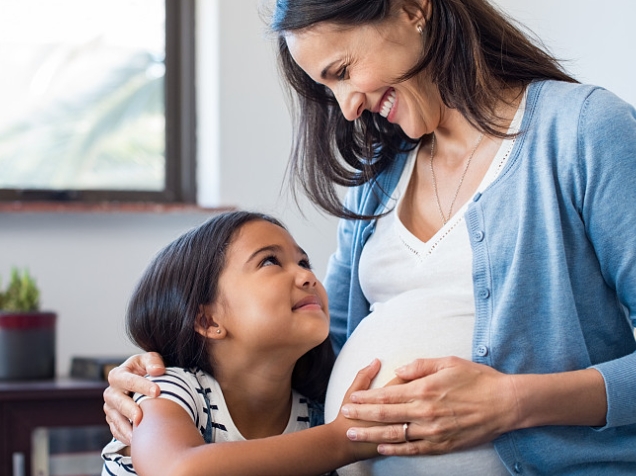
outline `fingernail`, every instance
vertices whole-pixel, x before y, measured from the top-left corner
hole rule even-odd
[[[358,398],[357,394],[353,393],[355,394],[351,394],[350,398],[351,402],[358,402]]]
[[[386,446],[384,445],[378,445],[377,449],[378,453],[384,455],[386,452]]]
[[[401,366],[395,369],[395,373],[400,373],[405,371],[406,370],[406,366]]]
[[[345,417],[349,417],[350,415],[350,410],[348,406],[344,406],[341,408],[341,412]]]
[[[349,439],[353,441],[357,440],[357,435],[358,437],[356,430],[352,428],[350,428],[347,432],[346,434]]]

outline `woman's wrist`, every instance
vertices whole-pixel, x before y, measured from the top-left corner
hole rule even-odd
[[[510,376],[514,394],[516,409],[510,430],[549,425],[594,426],[605,426],[607,407],[607,400],[604,380],[601,374],[595,369],[580,370],[553,374],[538,375],[534,374],[520,374]]]

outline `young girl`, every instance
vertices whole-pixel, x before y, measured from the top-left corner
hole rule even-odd
[[[322,426],[322,403],[334,355],[328,338],[329,322],[327,295],[322,285],[313,274],[306,254],[278,221],[268,216],[245,212],[232,212],[216,216],[180,237],[161,251],[147,269],[132,296],[127,315],[127,330],[133,341],[144,350],[158,352],[170,368],[163,376],[150,378],[162,388],[159,399],[136,395],[144,414],[141,423],[134,428],[131,449],[115,439],[102,452],[105,462],[102,474],[179,475],[314,475],[324,473],[354,461],[378,455],[374,445],[351,442],[346,436],[347,428],[359,423],[339,416],[334,422]],[[367,389],[380,364],[375,362],[358,374],[350,390]]]

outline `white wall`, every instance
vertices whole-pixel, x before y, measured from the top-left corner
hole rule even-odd
[[[219,183],[218,193],[207,189],[200,195],[208,202],[219,199],[220,204],[265,211],[281,217],[311,257],[319,276],[323,275],[327,258],[335,245],[335,220],[322,217],[309,206],[304,206],[307,215],[304,219],[280,190],[291,138],[291,128],[283,95],[278,84],[272,48],[257,12],[258,0],[199,0],[201,10],[212,16],[220,12],[219,31],[206,30],[199,51],[208,62],[207,71],[199,76],[199,97],[205,101],[200,118],[199,139],[204,159],[222,158],[219,167],[210,159],[206,163],[201,183]],[[0,273],[6,282],[11,265],[26,266],[35,274],[42,289],[42,308],[58,311],[58,374],[68,374],[71,355],[126,355],[136,350],[124,337],[122,322],[127,299],[136,280],[154,253],[180,233],[204,220],[208,215],[193,213],[171,214],[66,214],[0,213]],[[636,77],[631,46],[636,44],[635,29],[626,23],[636,15],[636,4],[631,0],[608,0],[601,5],[584,0],[498,0],[499,4],[531,27],[559,57],[573,60],[567,67],[582,80],[605,86],[636,105],[635,91],[630,85]],[[216,38],[220,39],[220,50],[205,50]],[[217,70],[211,65],[217,56],[221,67]]]
[[[636,44],[636,29],[633,24],[636,17],[636,3],[632,0],[606,0],[602,2],[588,0],[494,0],[501,8],[533,31],[549,49],[553,55],[563,61],[567,71],[580,81],[605,87],[633,105],[636,105],[636,63],[633,49]]]

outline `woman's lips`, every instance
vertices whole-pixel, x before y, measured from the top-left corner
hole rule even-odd
[[[390,88],[384,96],[381,102],[380,107],[379,114],[385,118],[389,118],[388,117],[395,103],[396,97],[396,92],[394,88]]]

